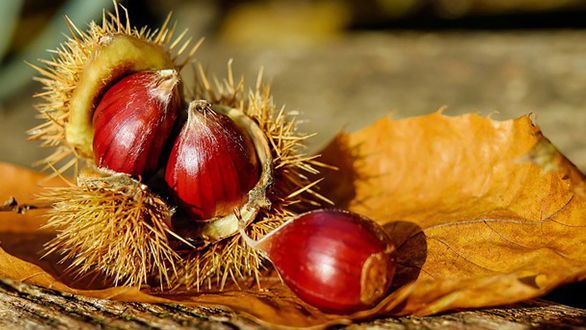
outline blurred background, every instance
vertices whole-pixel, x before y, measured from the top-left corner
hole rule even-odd
[[[120,2],[130,10],[132,23],[137,26],[158,26],[169,11],[173,11],[179,30],[187,28],[195,39],[205,36],[206,40],[196,57],[206,69],[223,78],[226,72],[226,62],[233,57],[235,73],[246,75],[248,82],[253,82],[260,67],[264,66],[265,78],[272,83],[275,102],[301,112],[304,119],[302,130],[320,133],[310,141],[309,149],[317,151],[340,130],[353,131],[391,113],[396,118],[425,114],[447,105],[447,115],[475,112],[499,119],[509,119],[533,112],[546,135],[582,170],[586,170],[586,0],[260,0],[254,1],[232,0],[128,0]],[[63,18],[66,12],[79,27],[101,17],[102,8],[112,8],[112,0],[0,0],[0,142],[0,160],[28,166],[47,153],[31,142],[26,142],[26,130],[38,124],[34,116],[32,95],[40,85],[31,81],[34,73],[24,62],[37,63],[36,59],[49,57],[46,49],[55,49],[67,33]],[[585,308],[585,284],[574,284],[557,290],[546,298]]]

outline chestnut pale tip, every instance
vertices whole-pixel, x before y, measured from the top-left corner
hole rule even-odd
[[[173,69],[166,69],[162,70],[156,71],[156,73],[159,77],[159,80],[155,82],[152,82],[152,88],[148,90],[152,97],[156,98],[164,104],[168,104],[172,99],[174,95],[174,91],[177,87],[180,81],[179,75],[177,71]]]

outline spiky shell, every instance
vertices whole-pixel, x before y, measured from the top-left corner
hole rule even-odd
[[[195,53],[201,41],[192,46],[191,38],[184,41],[186,31],[174,38],[175,27],[170,25],[170,15],[159,29],[151,30],[145,27],[140,29],[131,26],[127,10],[115,3],[114,13],[104,11],[101,25],[91,21],[86,32],[79,30],[68,17],[66,21],[71,34],[59,48],[53,51],[53,57],[49,60],[40,60],[45,67],[30,64],[42,75],[35,79],[43,85],[43,91],[35,95],[43,101],[35,105],[40,117],[44,122],[29,131],[30,139],[41,141],[41,146],[56,148],[52,154],[39,162],[55,170],[55,174],[60,174],[79,163],[81,158],[92,159],[92,143],[91,112],[97,97],[108,84],[122,75],[135,71],[171,68],[179,71]],[[121,17],[120,10],[125,11],[125,16]]]
[[[56,231],[57,235],[45,246],[46,254],[57,253],[63,256],[62,262],[69,263],[69,270],[79,276],[94,271],[99,271],[112,279],[114,285],[140,286],[155,277],[160,285],[169,284],[176,272],[175,264],[179,261],[179,256],[171,246],[169,238],[171,219],[171,212],[166,203],[154,194],[145,186],[125,175],[112,175],[114,176],[78,178],[78,184],[65,187],[51,188],[41,195],[40,199],[50,202],[53,207],[49,212],[49,218],[44,228]]]
[[[93,163],[92,150],[93,128],[91,124],[92,112],[98,97],[108,85],[124,75],[139,71],[165,69],[169,68],[178,71],[192,58],[202,40],[196,43],[185,37],[187,30],[175,37],[170,14],[159,29],[151,30],[146,27],[139,29],[132,27],[127,10],[114,1],[114,12],[103,12],[101,25],[91,21],[86,31],[79,30],[71,20],[65,18],[71,34],[61,46],[52,52],[53,56],[50,60],[40,60],[43,66],[32,65],[41,75],[35,79],[43,85],[43,91],[35,95],[41,102],[35,105],[39,115],[44,122],[29,131],[30,139],[41,141],[41,146],[55,148],[51,155],[39,162],[59,176],[68,169],[74,167],[78,185],[71,184],[67,187],[50,189],[39,197],[53,206],[46,228],[57,231],[57,235],[46,247],[46,253],[60,253],[70,265],[70,270],[78,275],[96,272],[109,276],[116,285],[140,286],[153,279],[161,286],[169,286],[178,256],[171,246],[171,211],[167,204],[140,182],[111,173],[97,173]],[[79,175],[87,168],[90,177]]]
[[[57,236],[47,246],[48,253],[62,253],[71,264],[72,269],[80,274],[96,270],[113,278],[115,284],[139,286],[155,277],[161,286],[177,288],[198,289],[205,285],[222,287],[228,279],[238,282],[245,278],[258,278],[265,264],[262,256],[247,246],[238,234],[198,248],[176,236],[169,226],[171,212],[166,202],[150,192],[146,186],[132,180],[120,182],[110,177],[99,177],[89,180],[81,178],[77,185],[50,190],[42,198],[54,205],[47,226],[57,231]],[[127,12],[123,23],[117,5],[114,13],[104,13],[101,26],[91,22],[88,32],[82,32],[69,21],[71,36],[54,54],[54,58],[43,62],[47,68],[34,67],[43,75],[38,79],[44,86],[44,91],[35,96],[45,100],[36,107],[45,122],[30,131],[31,139],[40,140],[42,145],[56,148],[53,154],[41,161],[58,175],[74,165],[77,170],[79,161],[90,156],[87,122],[92,109],[89,103],[105,85],[87,88],[83,81],[89,65],[95,58],[95,50],[114,40],[121,43],[142,43],[160,53],[160,66],[172,65],[179,71],[187,61],[177,59],[183,57],[188,60],[194,53],[199,43],[182,56],[189,47],[191,40],[183,41],[184,33],[173,40],[174,28],[170,27],[168,18],[159,30],[131,28]],[[235,82],[229,63],[227,80],[212,86],[201,67],[192,98],[206,100],[212,104],[236,109],[256,122],[266,137],[272,160],[273,185],[268,196],[272,207],[260,210],[256,218],[246,229],[251,237],[258,239],[295,215],[296,211],[330,202],[316,191],[318,168],[324,166],[316,158],[305,154],[303,141],[310,136],[298,133],[296,116],[274,106],[270,93],[270,88],[262,83],[262,73],[255,88],[247,91],[241,78]],[[174,249],[170,236],[174,236],[175,243],[182,242],[181,249]],[[106,73],[107,81],[120,72]],[[75,113],[80,99],[84,110]],[[98,68],[96,77],[102,73]]]

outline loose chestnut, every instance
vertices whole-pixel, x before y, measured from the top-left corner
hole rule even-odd
[[[253,241],[241,231],[245,239],[251,246],[264,252],[276,268],[284,282],[304,301],[326,312],[342,314],[347,314],[371,307],[379,301],[388,292],[396,266],[395,249],[383,228],[373,221],[354,213],[340,210],[317,210],[300,215],[287,222],[260,240]]]
[[[254,145],[250,138],[227,116],[221,113],[214,111],[207,102],[191,102],[188,112],[188,118],[173,146],[166,168],[165,179],[174,198],[185,211],[197,219],[202,220],[218,218],[233,213],[235,209],[240,208],[248,199],[248,193],[259,180],[260,168]]]
[[[159,169],[161,162],[161,155],[173,129],[181,103],[178,86],[179,78],[176,70],[161,70],[150,72],[139,72],[125,77],[110,87],[101,98],[93,115],[93,125],[94,129],[93,148],[95,162],[97,166],[137,177],[149,177]]]

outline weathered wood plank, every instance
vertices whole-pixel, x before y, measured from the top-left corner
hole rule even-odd
[[[237,328],[250,329],[263,327],[234,313],[220,309],[174,305],[128,303],[78,296],[17,282],[7,279],[0,279],[0,328],[5,329],[21,328],[48,329],[90,329],[94,328],[113,329],[192,329],[197,328],[230,329]],[[515,329],[570,327],[586,329],[586,310],[579,309],[539,300],[534,300],[522,304],[472,311],[462,311],[430,317],[389,317],[363,322],[350,326],[351,329],[373,328],[404,329]]]

